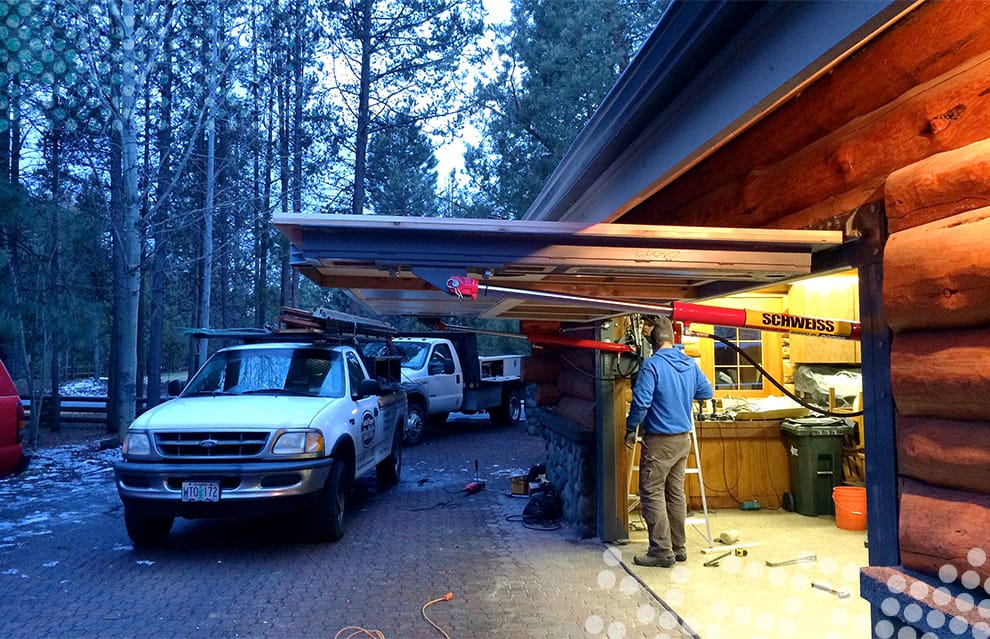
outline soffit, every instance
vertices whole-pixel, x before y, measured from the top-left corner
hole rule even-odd
[[[842,232],[523,221],[338,215],[276,215],[273,224],[292,241],[291,260],[295,269],[322,287],[342,289],[377,316],[468,317],[584,322],[612,316],[615,312],[588,302],[561,303],[483,294],[476,300],[460,299],[444,291],[446,280],[453,275],[467,275],[499,287],[603,299],[664,305],[676,300],[698,299],[701,289],[714,283],[732,283],[737,289],[760,287],[810,274],[814,254],[842,245]]]

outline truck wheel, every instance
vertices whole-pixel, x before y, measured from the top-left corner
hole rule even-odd
[[[409,405],[406,423],[404,430],[404,441],[406,445],[414,446],[422,442],[424,438],[426,429],[426,411],[421,405],[417,404]]]
[[[174,523],[174,517],[162,516],[158,517],[137,514],[125,508],[124,515],[126,529],[128,534],[135,546],[152,546],[159,545],[165,541]]]
[[[379,484],[386,487],[397,484],[400,480],[402,459],[403,440],[401,424],[397,424],[395,430],[392,443],[392,449],[390,455],[376,465],[376,478]]]
[[[310,532],[315,541],[335,541],[343,537],[343,529],[346,499],[347,479],[345,474],[346,464],[335,459],[315,510],[311,515],[310,524]]]
[[[501,406],[489,410],[489,412],[492,423],[497,426],[510,426],[519,422],[522,417],[522,401],[517,391],[509,391],[503,399]]]

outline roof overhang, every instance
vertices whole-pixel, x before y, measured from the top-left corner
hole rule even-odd
[[[466,219],[336,215],[276,215],[273,224],[291,240],[291,265],[321,287],[343,289],[377,316],[467,317],[529,319],[576,322],[593,321],[616,313],[595,304],[561,304],[491,295],[474,300],[460,299],[446,291],[446,280],[453,275],[466,275],[497,286],[610,300],[640,301],[658,304],[703,298],[707,286],[731,281],[738,289],[763,287],[811,273],[814,254],[842,245],[842,231],[715,228]]]

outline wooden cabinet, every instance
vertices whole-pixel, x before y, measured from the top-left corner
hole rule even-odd
[[[698,431],[702,474],[705,482],[707,503],[710,509],[737,508],[741,501],[759,500],[764,508],[776,508],[780,506],[780,496],[790,490],[789,461],[780,430],[780,420],[761,421],[703,422],[696,424]],[[685,478],[689,509],[701,510],[701,502],[696,475]],[[687,466],[696,466],[693,453]]]
[[[791,285],[787,298],[788,308],[786,312],[796,315],[859,321],[858,278],[855,274],[842,274],[815,278]],[[861,360],[860,342],[856,341],[824,338],[797,334],[790,334],[790,359],[793,364],[813,363],[826,364],[859,364]]]

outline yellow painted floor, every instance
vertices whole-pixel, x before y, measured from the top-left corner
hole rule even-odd
[[[616,547],[624,563],[698,635],[706,639],[736,638],[773,639],[788,637],[841,639],[870,636],[870,607],[859,595],[859,569],[869,563],[865,532],[838,529],[832,516],[813,517],[782,511],[719,510],[710,512],[711,534],[716,541],[711,545],[704,539],[705,525],[698,526],[700,533],[688,528],[688,561],[671,568],[647,568],[634,565],[632,555],[646,552],[646,529],[630,531],[630,544]],[[730,531],[738,532],[738,545],[753,544],[745,547],[746,557],[732,554],[720,560],[717,566],[707,567],[703,564],[727,552],[717,540],[722,533]],[[767,567],[766,562],[779,562],[814,554],[815,560],[778,567]],[[812,587],[812,582],[851,593],[847,599]],[[666,634],[661,623],[658,639],[681,638],[681,633],[671,630]],[[643,525],[636,512],[631,517],[634,529]],[[642,618],[640,624],[656,624],[656,619]]]

